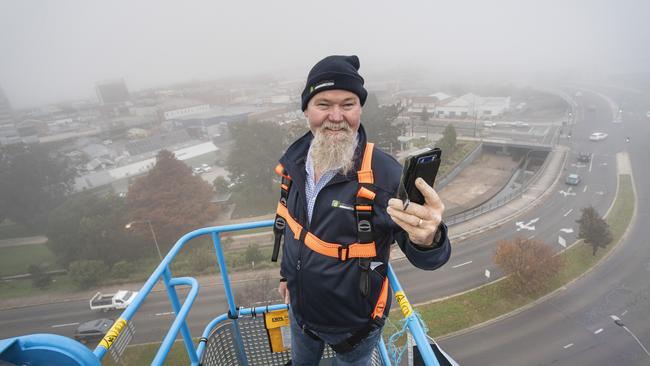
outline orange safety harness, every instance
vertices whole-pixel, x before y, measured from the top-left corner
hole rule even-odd
[[[287,208],[287,200],[292,181],[282,164],[277,165],[275,171],[282,178],[281,185],[281,196],[277,208],[273,232],[275,236],[272,261],[277,261],[280,247],[287,224],[295,239],[299,240],[312,250],[320,254],[345,261],[351,258],[359,258],[359,262],[362,269],[359,288],[363,296],[367,296],[370,289],[369,271],[372,258],[376,257],[376,246],[372,221],[375,193],[371,190],[371,186],[374,182],[374,176],[371,166],[374,143],[366,143],[362,160],[361,168],[357,173],[359,185],[354,206],[358,237],[358,242],[348,244],[330,243],[322,240],[312,233],[308,231],[292,217]],[[383,314],[386,306],[388,295],[388,280],[385,276],[379,297],[373,311],[369,325],[355,333],[348,339],[336,345],[330,345],[336,352],[343,353],[351,350],[369,333],[378,326],[383,326]],[[306,330],[306,333],[317,338],[314,334]]]

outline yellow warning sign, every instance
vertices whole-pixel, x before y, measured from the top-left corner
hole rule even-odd
[[[104,348],[108,350],[119,335],[126,325],[126,320],[120,317],[113,325],[106,334],[99,344],[99,346]]]
[[[413,310],[406,296],[403,291],[399,291],[395,293],[395,295],[396,299],[404,316],[407,317],[411,315]]]
[[[264,315],[265,323],[271,348],[271,352],[282,352],[288,350],[290,347],[290,339],[288,339],[289,321],[288,309],[280,310],[269,312]]]

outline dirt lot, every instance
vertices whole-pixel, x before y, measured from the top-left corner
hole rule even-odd
[[[461,173],[439,192],[442,199],[445,204],[447,213],[454,213],[460,211],[463,207],[472,205],[474,203],[488,199],[499,191],[506,184],[517,164],[510,156],[497,155],[493,154],[483,154],[478,158],[469,166],[461,171]]]

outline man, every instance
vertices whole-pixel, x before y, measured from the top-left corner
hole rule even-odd
[[[365,131],[360,123],[362,108],[367,96],[363,78],[358,74],[359,60],[356,56],[329,56],[317,63],[310,72],[302,96],[302,109],[309,123],[310,131],[292,144],[280,160],[279,172],[283,177],[283,192],[276,219],[276,244],[284,234],[284,242],[279,290],[286,303],[290,304],[292,365],[318,365],[326,342],[336,350],[336,365],[367,365],[381,334],[384,321],[390,306],[390,296],[386,276],[390,245],[396,241],[411,263],[422,269],[433,270],[447,262],[451,252],[446,226],[440,221],[445,207],[436,192],[420,178],[415,184],[427,200],[423,205],[412,203],[405,209],[402,202],[395,198],[402,168],[394,158],[367,143]]]

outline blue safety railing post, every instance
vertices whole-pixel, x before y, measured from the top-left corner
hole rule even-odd
[[[383,337],[380,337],[378,346],[381,358],[384,363],[387,361],[385,360],[390,360],[388,353]],[[390,364],[388,364],[384,366],[390,366]]]
[[[234,302],[234,297],[230,283],[226,264],[220,242],[220,231],[212,231],[212,237],[218,263],[224,285],[224,289],[228,304],[228,315],[232,322],[232,328],[235,335],[235,343],[238,349],[237,353],[242,366],[248,366],[247,358],[245,354],[244,346],[241,337],[241,333],[238,322],[239,314]]]
[[[169,281],[169,285],[173,287],[181,285],[190,285],[190,290],[182,306],[179,310],[172,324],[152,362],[152,365],[163,365],[168,354],[171,349],[178,334],[182,327],[186,325],[186,319],[193,304],[198,294],[199,285],[196,279],[189,277],[183,277],[179,278],[173,278]],[[188,351],[192,366],[198,365],[198,356],[192,345],[192,349]]]
[[[228,306],[229,311],[232,316],[236,315],[236,309],[234,301],[234,297],[231,289],[229,277],[223,253],[220,242],[220,233],[215,231],[212,234],[213,243],[215,248],[218,263],[224,286],[224,290],[226,295]]]
[[[404,294],[403,290],[395,274],[391,265],[389,263],[388,268],[388,276],[390,285],[393,290],[400,309],[404,315],[409,329],[415,341],[423,360],[427,366],[440,366],[435,356],[423,329],[408,300]]]
[[[171,271],[167,265],[163,273],[163,279],[175,316],[178,317],[181,307],[175,287],[172,283],[172,278]],[[198,364],[198,359],[196,350],[193,344],[192,339],[186,319],[183,317],[181,328],[181,332],[190,360],[194,364]]]

